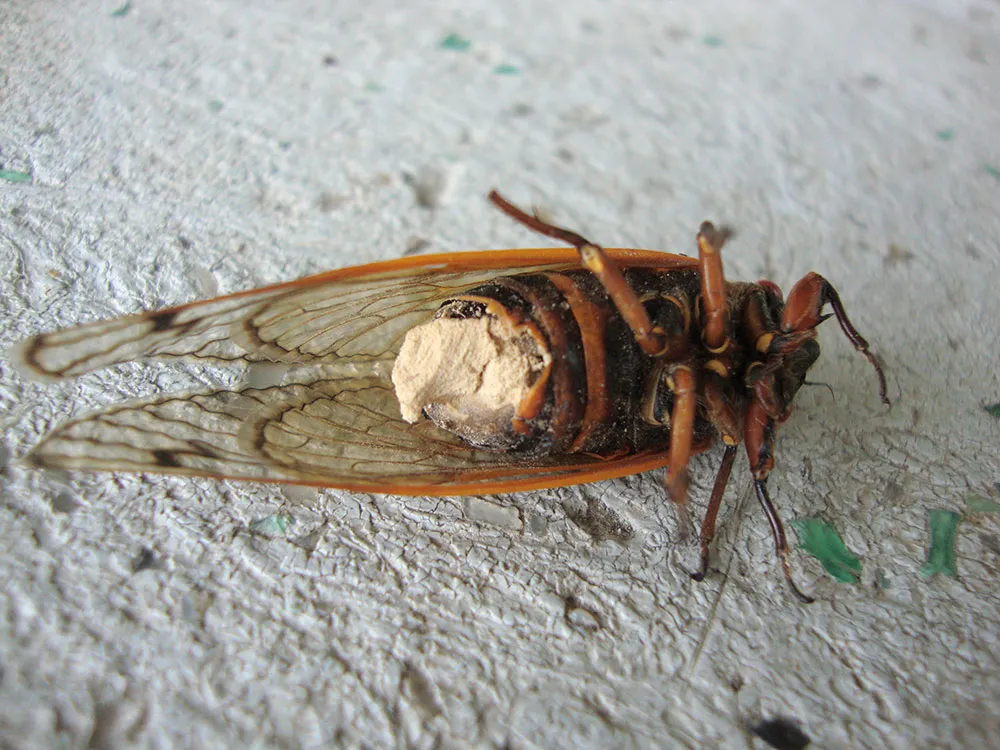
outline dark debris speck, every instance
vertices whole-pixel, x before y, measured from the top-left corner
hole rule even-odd
[[[750,726],[750,731],[770,746],[778,750],[802,750],[810,745],[811,739],[802,730],[797,722],[785,717],[777,717],[769,719],[764,719]]]

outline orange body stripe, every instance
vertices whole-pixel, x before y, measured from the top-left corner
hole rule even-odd
[[[606,354],[606,342],[607,310],[589,300],[572,279],[562,274],[548,273],[547,277],[566,299],[579,328],[583,347],[587,388],[587,397],[583,418],[577,435],[567,452],[577,452],[583,450],[596,428],[607,421],[612,411],[607,389]]]

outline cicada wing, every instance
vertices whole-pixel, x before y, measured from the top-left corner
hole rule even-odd
[[[14,354],[27,374],[42,378],[63,378],[138,359],[188,357],[217,363],[270,361],[294,364],[320,364],[343,360],[358,362],[391,358],[405,332],[432,312],[446,296],[478,283],[491,273],[460,272],[416,275],[399,271],[365,279],[341,279],[325,275],[278,286],[158,311],[93,323],[38,336],[21,344]]]
[[[364,362],[392,359],[408,329],[428,316],[443,300],[503,273],[521,273],[533,270],[553,270],[578,266],[574,250],[555,249],[464,253],[409,258],[328,272],[293,282],[157,311],[83,325],[28,339],[15,349],[13,358],[28,375],[45,379],[65,378],[136,359],[189,357],[218,363],[268,361],[296,364],[327,364],[339,361]],[[689,267],[693,259],[648,251],[610,250],[611,255],[625,264],[667,268]]]
[[[29,457],[39,466],[69,469],[149,472],[307,484],[381,493],[417,495],[451,495],[513,491],[585,482],[640,471],[664,464],[662,456],[633,456],[608,462],[589,456],[530,458],[476,449],[425,420],[412,425],[401,419],[395,394],[389,385],[373,377],[332,377],[308,383],[266,388],[158,398],[116,407],[67,423],[50,434]]]

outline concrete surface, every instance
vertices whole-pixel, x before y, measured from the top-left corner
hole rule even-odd
[[[995,2],[599,2],[285,3],[6,0],[0,14],[0,349],[33,332],[410,253],[540,244],[489,206],[483,196],[494,186],[604,243],[691,252],[697,224],[708,216],[740,231],[725,256],[730,278],[771,277],[786,289],[808,269],[827,275],[887,366],[895,409],[880,409],[871,372],[829,323],[815,377],[833,386],[804,391],[780,437],[772,492],[787,519],[822,516],[864,563],[861,585],[838,584],[811,558],[796,554],[798,575],[820,600],[803,607],[782,586],[766,523],[748,492],[745,461],[737,465],[708,582],[691,583],[671,551],[672,518],[657,473],[571,489],[497,498],[418,500],[154,476],[60,475],[29,470],[17,459],[58,421],[134,395],[236,383],[240,375],[203,368],[129,366],[53,386],[24,382],[0,359],[3,473],[0,477],[0,743],[5,747],[763,747],[744,727],[762,717],[792,719],[822,748],[991,747],[998,734],[998,517],[969,513],[958,533],[958,577],[920,578],[932,508],[964,510],[968,493],[997,498],[999,422],[982,408],[1000,400],[997,355],[1000,273],[1000,6]],[[695,513],[701,513],[720,453],[695,461]]]

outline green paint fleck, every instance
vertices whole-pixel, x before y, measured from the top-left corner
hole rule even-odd
[[[984,167],[985,171],[991,176],[999,181],[1000,181],[1000,169],[997,168],[989,164],[985,164]]]
[[[224,105],[222,101],[217,99],[213,99],[208,102],[208,108],[210,112],[214,113],[218,113],[223,109]]]
[[[292,516],[284,514],[273,514],[254,521],[249,524],[250,530],[267,536],[279,536],[283,535],[295,520]]]
[[[0,169],[0,179],[10,182],[32,182],[32,177],[30,173],[13,170]]]
[[[1000,402],[988,405],[985,405],[983,408],[991,417],[1000,418]]]
[[[286,151],[291,148],[292,142],[287,140],[278,141],[278,145],[281,150]]]
[[[706,35],[702,40],[705,45],[709,47],[715,48],[723,46],[724,41],[721,37],[714,35]]]
[[[946,142],[953,140],[955,138],[955,134],[954,130],[950,129],[944,129],[937,131],[936,136],[939,140]]]
[[[368,92],[372,92],[375,93],[384,91],[384,87],[374,82],[370,82],[365,85],[364,90]]]
[[[837,531],[823,520],[818,518],[795,519],[791,522],[799,537],[800,545],[803,551],[819,560],[827,572],[836,580],[846,583],[857,583],[860,579],[862,565],[860,559],[845,546]]]
[[[127,0],[123,4],[111,13],[111,16],[118,18],[124,17],[130,12],[132,8],[132,4],[131,0]]]
[[[516,66],[508,64],[499,64],[494,69],[494,74],[512,76],[517,75],[521,72]]]
[[[467,39],[455,33],[448,34],[440,43],[439,47],[443,49],[455,51],[466,51],[471,46],[471,42]]]
[[[1000,513],[1000,504],[983,496],[974,494],[970,494],[965,497],[966,505],[966,511],[969,513]]]
[[[957,570],[954,547],[958,525],[962,517],[959,513],[947,510],[936,509],[929,512],[929,522],[931,538],[927,561],[919,570],[919,575],[926,579],[930,578],[939,573],[953,577],[957,576]]]

